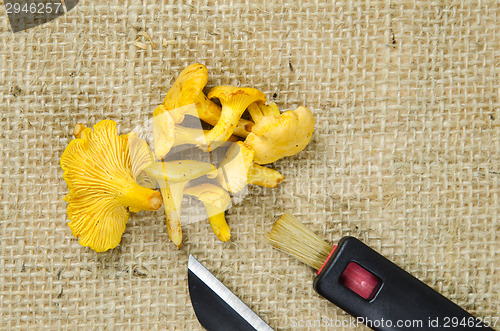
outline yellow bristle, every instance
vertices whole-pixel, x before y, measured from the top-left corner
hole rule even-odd
[[[318,270],[320,269],[334,248],[322,240],[315,234],[301,223],[298,219],[289,213],[284,213],[276,222],[272,229],[268,239],[275,247],[293,256],[301,261]]]

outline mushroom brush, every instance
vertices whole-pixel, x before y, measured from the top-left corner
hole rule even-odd
[[[317,293],[355,317],[356,321],[376,330],[417,329],[435,329],[447,326],[457,329],[462,327],[488,329],[481,321],[464,310],[357,239],[350,237],[343,237],[336,246],[331,246],[322,240],[292,215],[287,213],[278,219],[272,229],[268,239],[275,247],[288,253],[317,270],[317,274],[313,286]]]

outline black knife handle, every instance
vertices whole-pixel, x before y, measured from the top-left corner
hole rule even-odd
[[[314,280],[314,288],[318,293],[362,322],[375,330],[431,330],[441,328],[452,330],[466,330],[475,329],[492,330],[466,311],[396,265],[354,237],[345,237],[340,240],[338,245]],[[341,276],[352,261],[370,273],[378,278],[379,282],[367,300],[362,297],[341,282]]]

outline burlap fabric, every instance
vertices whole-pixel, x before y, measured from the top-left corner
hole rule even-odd
[[[0,9],[0,137],[1,155],[0,268],[0,312],[2,329],[153,329],[200,330],[190,302],[186,280],[187,257],[190,252],[207,265],[210,270],[276,329],[294,329],[294,323],[332,323],[349,319],[348,315],[321,298],[312,289],[313,270],[270,246],[264,239],[277,216],[288,210],[332,244],[345,235],[355,235],[472,313],[484,318],[500,316],[500,244],[499,231],[500,167],[500,103],[499,96],[500,8],[496,1],[467,2],[463,1],[337,1],[333,3],[298,1],[265,2],[233,1],[83,1],[65,16],[25,32],[11,34],[3,5]],[[66,203],[62,199],[68,190],[58,163],[76,122],[92,125],[103,119],[117,120],[121,134],[150,118],[180,70],[194,61],[206,64],[210,75],[209,86],[228,84],[257,87],[284,110],[304,104],[313,110],[317,123],[313,140],[303,152],[273,164],[287,178],[277,189],[250,188],[248,196],[226,214],[234,235],[228,244],[217,241],[206,221],[184,225],[184,244],[179,251],[168,241],[163,211],[133,214],[118,248],[99,254],[80,246],[67,227]]]

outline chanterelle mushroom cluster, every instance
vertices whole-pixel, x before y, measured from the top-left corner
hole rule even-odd
[[[162,104],[155,109],[153,115],[153,135],[154,155],[148,145],[134,133],[117,137],[115,122],[103,121],[95,125],[93,131],[79,124],[75,127],[74,134],[76,139],[71,142],[62,156],[61,163],[70,192],[65,199],[68,203],[69,226],[82,245],[88,246],[97,251],[102,251],[118,246],[128,218],[128,211],[155,210],[164,204],[168,236],[178,248],[182,242],[180,212],[183,194],[198,198],[205,206],[210,224],[217,237],[222,241],[230,240],[231,231],[225,219],[224,212],[230,204],[230,194],[242,191],[247,184],[275,187],[285,179],[279,172],[263,165],[297,153],[304,149],[311,139],[315,123],[311,110],[302,106],[294,110],[281,113],[275,103],[267,104],[265,94],[256,89],[247,87],[219,86],[212,88],[206,96],[203,90],[209,78],[206,66],[197,63],[189,66],[182,71],[168,92]],[[191,160],[170,160],[169,153],[175,146],[193,144],[206,153],[231,142],[222,161],[217,166],[210,163]],[[208,130],[183,125],[188,116],[214,126]],[[241,117],[248,110],[252,121]],[[151,189],[159,185],[160,192]],[[200,176],[205,179],[200,183]]]

